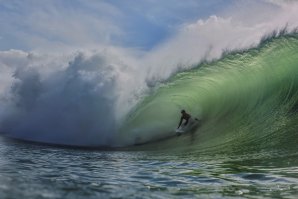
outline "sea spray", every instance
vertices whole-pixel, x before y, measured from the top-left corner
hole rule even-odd
[[[117,126],[116,120],[123,114],[122,110],[117,106],[122,91],[119,87],[123,84],[121,74],[121,66],[117,65],[116,61],[112,62],[108,61],[107,56],[101,56],[99,53],[89,56],[79,52],[67,65],[45,76],[42,75],[42,67],[39,68],[30,66],[16,68],[13,74],[13,82],[7,95],[2,95],[1,107],[5,107],[1,113],[1,131],[6,133],[10,136],[23,139],[58,144],[95,146],[102,145],[109,145]]]

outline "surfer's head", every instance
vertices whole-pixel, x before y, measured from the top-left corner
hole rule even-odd
[[[181,110],[181,113],[184,114],[185,112],[185,110]]]

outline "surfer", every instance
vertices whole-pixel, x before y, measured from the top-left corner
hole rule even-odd
[[[179,128],[181,125],[183,121],[184,119],[185,121],[183,125],[186,126],[188,124],[189,120],[191,117],[191,115],[187,113],[186,112],[185,110],[181,110],[181,113],[182,115],[177,129],[179,129]],[[195,118],[196,121],[199,121],[197,120],[199,119]]]

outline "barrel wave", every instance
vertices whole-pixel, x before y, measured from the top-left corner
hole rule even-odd
[[[166,148],[174,149],[189,148],[199,150],[251,151],[277,147],[281,149],[295,149],[298,138],[297,128],[298,92],[298,35],[294,33],[285,35],[273,36],[264,39],[258,47],[245,50],[226,53],[221,59],[210,62],[203,62],[193,69],[177,73],[165,82],[158,85],[132,110],[122,126],[118,137],[122,144],[140,144],[147,149]],[[174,130],[179,122],[181,109],[185,109],[200,120],[200,126],[195,131],[183,136],[177,137]]]

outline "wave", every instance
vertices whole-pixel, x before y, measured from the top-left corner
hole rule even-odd
[[[6,52],[5,56],[1,54],[1,72],[14,75],[0,87],[0,130],[10,137],[33,141],[57,144],[81,146],[108,146],[119,147],[160,141],[158,147],[189,147],[189,139],[193,147],[206,149],[215,146],[236,146],[247,142],[249,147],[254,143],[258,143],[263,146],[270,146],[282,141],[297,140],[297,135],[293,131],[296,127],[298,72],[298,37],[296,33],[282,32],[263,40],[258,47],[226,53],[218,60],[202,62],[196,66],[190,66],[171,68],[164,78],[157,78],[153,75],[146,76],[146,70],[140,69],[130,61],[126,62],[113,56],[106,53],[75,54],[71,57],[72,61],[68,62],[69,58],[46,59],[35,54],[19,52]],[[200,127],[195,133],[176,138],[174,130],[178,123],[181,109],[185,109],[200,120]],[[284,135],[290,131],[291,135]]]
[[[178,73],[156,87],[131,111],[122,126],[118,138],[118,144],[140,144],[162,140],[162,142],[147,145],[148,148],[165,148],[194,147],[198,149],[216,148],[222,150],[237,150],[246,146],[259,151],[264,148],[283,147],[295,148],[298,139],[297,130],[298,86],[298,34],[291,34],[273,35],[263,40],[261,44],[257,47],[246,50],[227,53],[221,59],[210,62],[204,62],[189,70]],[[187,110],[194,116],[200,119],[200,127],[193,133],[176,138],[174,130],[179,121],[181,108]]]

